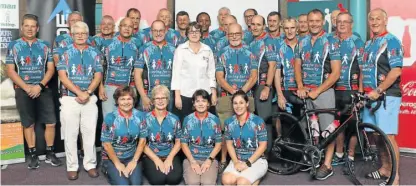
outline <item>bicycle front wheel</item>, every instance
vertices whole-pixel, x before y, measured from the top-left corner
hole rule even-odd
[[[367,185],[391,185],[395,179],[396,173],[396,157],[391,143],[387,136],[381,129],[374,125],[370,124],[359,124],[358,127],[359,141],[361,149],[360,155],[356,155],[355,161],[353,165],[348,167],[351,175],[355,180],[356,184]]]

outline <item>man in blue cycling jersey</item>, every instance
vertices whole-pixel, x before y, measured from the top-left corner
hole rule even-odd
[[[226,7],[221,7],[218,12],[217,19],[219,24],[219,28],[216,29],[210,32],[210,36],[211,34],[214,38],[216,42],[223,37],[227,35],[226,34],[224,30],[225,27],[229,27],[227,26],[225,26],[224,23],[225,18],[231,15],[230,9]]]
[[[103,101],[102,104],[103,115],[104,117],[109,113],[115,110],[116,108],[115,104],[116,102],[112,96],[118,87],[130,86],[134,86],[134,82],[133,67],[134,63],[138,60],[139,54],[139,50],[142,45],[141,41],[133,36],[134,27],[133,20],[129,18],[125,18],[120,22],[119,29],[121,34],[107,41],[103,45],[106,62],[103,66],[104,73],[103,74],[103,80],[100,84],[99,89],[99,98]]]
[[[176,16],[176,21],[178,29],[177,31],[180,33],[180,37],[178,43],[179,41],[178,45],[179,44],[185,43],[188,40],[186,34],[186,29],[188,26],[190,22],[189,14],[185,11],[179,11]]]
[[[300,98],[304,98],[309,97],[312,101],[314,108],[318,109],[323,108],[335,108],[335,95],[333,86],[340,77],[341,65],[339,49],[339,43],[328,37],[323,28],[324,22],[324,15],[320,10],[314,9],[308,13],[308,24],[310,34],[301,40],[300,40],[295,53],[295,75],[298,88],[297,93]],[[333,174],[331,162],[334,151],[335,142],[333,142],[326,147],[325,160],[318,170],[315,178],[319,180],[324,180]],[[326,114],[319,114],[320,131],[324,131],[333,125],[337,125],[332,114],[324,113]]]
[[[114,20],[110,15],[104,15],[100,24],[100,33],[92,37],[92,45],[96,47],[98,49],[103,53],[104,53],[104,49],[103,45],[106,40],[109,40],[113,38],[114,36],[114,29],[115,25]]]
[[[209,46],[214,53],[215,49],[216,42],[213,36],[209,34],[209,28],[211,25],[211,20],[209,14],[205,12],[202,12],[197,15],[196,19],[198,23],[201,27],[202,35],[201,42]]]
[[[377,125],[384,133],[386,133],[392,145],[395,152],[397,166],[396,175],[393,185],[399,185],[399,149],[395,137],[398,133],[399,120],[398,120],[402,96],[400,88],[401,77],[403,62],[403,52],[402,45],[399,39],[387,31],[387,13],[382,9],[377,8],[371,11],[368,15],[368,21],[373,38],[365,43],[363,59],[363,84],[364,90],[372,100],[376,100],[383,94],[387,95],[383,101],[387,103],[385,107],[381,107],[372,115],[370,114],[368,109],[364,107],[363,114],[363,122]],[[384,163],[380,169],[367,175],[367,177],[378,179],[382,178],[387,179],[384,175],[391,175],[388,171],[391,165]]]
[[[246,28],[243,32],[244,34],[243,39],[245,43],[250,44],[253,39],[252,30],[251,26],[252,20],[254,16],[258,15],[258,13],[256,9],[250,8],[244,11],[244,19],[247,26],[247,30]]]
[[[152,22],[151,31],[153,40],[143,45],[139,52],[140,56],[138,60],[134,65],[134,79],[136,87],[140,95],[141,100],[139,105],[141,106],[143,110],[147,111],[151,111],[151,90],[157,85],[164,85],[170,89],[171,83],[172,73],[173,59],[175,48],[175,46],[167,41],[165,37],[167,30],[164,22],[159,20]],[[173,99],[170,99],[170,101],[168,109],[171,110],[172,108]]]

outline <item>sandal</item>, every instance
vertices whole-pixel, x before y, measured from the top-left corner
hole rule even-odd
[[[388,177],[384,175],[381,174],[380,171],[376,170],[378,171],[371,172],[366,175],[365,178],[370,179],[378,180],[379,179],[386,179],[384,180],[388,179]]]

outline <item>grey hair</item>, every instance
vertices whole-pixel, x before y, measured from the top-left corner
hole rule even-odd
[[[223,7],[219,9],[218,13],[220,13],[220,11],[224,10],[228,11],[229,14],[231,14],[231,10],[227,7]]]
[[[382,12],[385,19],[387,20],[388,19],[388,15],[386,11],[384,9],[380,8],[376,8],[372,10],[368,13],[367,19],[368,18],[369,18],[371,13],[375,11],[381,11]]]
[[[291,21],[295,22],[296,29],[298,26],[298,22],[297,18],[291,17],[289,17],[285,19],[282,21],[282,26],[284,26],[284,24],[288,22],[293,22]]]
[[[161,93],[165,95],[167,97],[168,103],[170,99],[170,92],[168,88],[166,86],[162,85],[158,85],[156,86],[152,89],[151,94],[152,99],[155,98],[155,97],[157,93]]]
[[[88,34],[89,32],[89,28],[88,26],[85,22],[79,21],[77,22],[73,25],[71,27],[71,33],[74,33],[76,28],[84,29]]]
[[[82,16],[81,12],[77,11],[75,11],[71,12],[68,16],[68,20],[70,16],[71,17],[73,15],[79,15],[83,21],[83,14]]]
[[[337,15],[337,19],[342,15],[348,15],[351,21],[352,24],[354,21],[352,14],[348,12],[342,12]]]

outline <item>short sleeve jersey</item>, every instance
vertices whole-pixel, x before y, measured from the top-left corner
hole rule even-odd
[[[223,29],[219,28],[217,29],[216,29],[210,32],[210,35],[213,36],[213,37],[217,43],[218,41],[218,40],[225,36],[225,33]]]
[[[92,40],[91,45],[95,47],[101,51],[101,53],[105,54],[103,53],[105,53],[104,47],[105,49],[104,44],[107,42],[111,41],[114,38],[109,39],[105,39],[101,34],[97,34],[97,35],[92,37]]]
[[[146,114],[146,122],[148,130],[148,145],[151,150],[159,157],[167,157],[171,151],[175,143],[175,139],[180,139],[181,133],[181,124],[179,118],[175,115],[169,112],[166,112],[165,117],[161,123],[159,123],[156,117],[155,110]]]
[[[402,45],[399,39],[390,33],[386,32],[366,42],[364,50],[363,61],[363,85],[365,91],[370,91],[377,88],[380,83],[384,81],[387,75],[392,68],[401,68],[403,65],[403,52]],[[386,95],[392,96],[401,97],[400,83],[401,79],[397,77],[397,80],[393,83],[391,87],[386,90]]]
[[[297,90],[297,85],[295,79],[294,67],[295,55],[295,51],[296,45],[294,49],[290,46],[287,40],[280,40],[280,41],[277,48],[278,48],[276,53],[277,59],[276,69],[280,69],[282,74],[281,73],[282,89],[285,90]]]
[[[136,151],[137,147],[138,139],[147,139],[147,126],[145,120],[145,115],[143,112],[133,109],[130,116],[125,116],[118,110],[112,112],[106,115],[104,119],[101,130],[101,141],[111,143],[115,153],[119,159],[125,159],[133,157]],[[102,153],[103,159],[108,159],[108,155],[105,149]]]
[[[212,51],[215,51],[216,45],[216,44],[215,40],[213,36],[208,34],[209,33],[207,33],[203,35],[201,41],[203,43],[207,45],[211,48]]]
[[[171,28],[168,28],[168,29],[165,36],[165,40],[169,43],[176,47],[180,44],[180,40],[181,36],[179,32]],[[147,43],[153,40],[151,29],[150,26],[149,28],[143,29],[139,34],[139,36],[138,36],[143,43]]]
[[[105,53],[106,63],[104,67],[105,73],[103,81],[105,85],[125,86],[130,85],[134,86],[133,65],[138,62],[139,54],[139,50],[142,44],[141,41],[133,37],[128,41],[124,41],[119,35],[110,40],[103,45]]]
[[[153,42],[147,42],[141,49],[140,53],[139,60],[135,63],[134,68],[138,68],[143,69],[143,82],[145,90],[149,96],[151,91],[155,85],[165,85],[170,89],[171,84],[172,74],[173,59],[175,48],[172,44],[165,42],[162,48],[161,48]]]
[[[324,31],[318,35],[318,37],[313,45],[311,41],[312,37],[311,35],[307,35],[304,39],[300,40],[298,45],[295,50],[295,59],[300,59],[302,63],[303,77],[303,82],[305,86],[311,88],[320,86],[325,80],[331,72],[331,61],[336,60],[340,60],[340,56],[339,43],[327,36],[327,35]]]
[[[191,151],[192,156],[196,159],[201,160],[206,160],[209,156],[213,149],[216,143],[222,143],[222,132],[219,118],[212,114],[208,112],[204,118],[199,118],[195,112],[186,116],[183,123],[182,130],[181,143],[185,143],[188,144]]]
[[[23,81],[28,84],[36,84],[40,83],[44,76],[47,69],[47,63],[53,63],[52,58],[50,46],[48,42],[36,38],[30,46],[28,41],[23,38],[21,38],[14,41],[10,42],[8,46],[8,50],[6,60],[6,64],[15,64],[15,68],[18,74]]]
[[[236,90],[241,89],[246,83],[250,76],[251,70],[256,70],[257,74],[258,64],[256,58],[248,48],[248,47],[240,45],[239,47],[233,47],[230,45],[222,49],[217,57],[216,72],[224,72],[226,82]],[[225,96],[230,95],[226,90],[221,90],[220,96]],[[251,90],[246,94],[252,96]]]
[[[241,127],[240,123],[235,115],[225,120],[224,124],[225,126],[225,140],[229,141],[233,141],[233,143],[238,159],[242,161],[245,161],[251,157],[259,146],[259,142],[267,142],[267,132],[265,126],[266,126],[264,122],[260,117],[250,113],[247,113],[245,122]]]
[[[341,69],[340,79],[336,82],[335,89],[338,90],[358,90],[359,86],[360,65],[362,65],[362,58],[364,51],[364,43],[358,36],[352,35],[346,39],[342,40],[337,36],[333,34],[332,38],[336,40],[340,45]]]
[[[273,42],[266,32],[264,32],[259,36],[253,39],[249,46],[249,48],[252,53],[256,58],[256,60],[258,64],[258,78],[257,83],[261,85],[265,85],[266,83],[269,64],[269,62],[274,61],[276,61],[276,55],[274,51],[273,50]]]
[[[57,66],[58,71],[62,70],[66,72],[69,79],[75,86],[79,87],[83,91],[87,91],[88,87],[93,79],[95,73],[102,73],[103,69],[101,63],[102,56],[99,50],[93,47],[88,46],[84,48],[82,52],[79,50],[75,44],[70,44],[72,45],[67,46],[65,51],[63,53]],[[61,96],[71,96],[76,97],[76,94],[70,91],[61,83],[61,91],[60,89]]]

